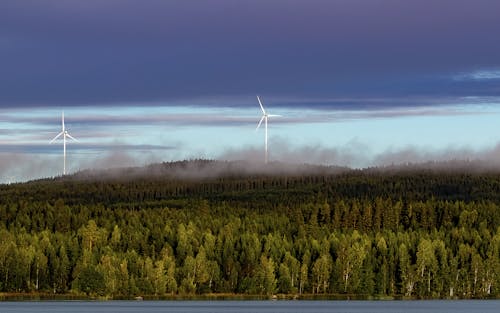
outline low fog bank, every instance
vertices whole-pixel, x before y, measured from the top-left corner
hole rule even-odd
[[[58,178],[62,175],[63,167],[63,158],[59,155],[34,154],[24,153],[0,153],[0,184],[7,184],[54,177]],[[143,166],[146,164],[156,163],[161,161],[160,156],[153,153],[143,152],[140,154],[123,151],[113,151],[101,154],[97,157],[90,154],[75,154],[68,154],[67,161],[67,173],[79,172],[83,169],[90,169],[97,174],[107,169],[113,169]]]
[[[377,153],[372,152],[368,145],[353,140],[345,145],[337,148],[328,148],[318,145],[301,146],[295,147],[291,144],[280,142],[273,142],[270,154],[270,159],[285,162],[299,164],[333,165],[355,169],[378,167],[384,168],[391,167],[421,166],[434,168],[467,167],[474,167],[500,170],[500,142],[491,147],[480,149],[474,149],[467,147],[449,147],[438,149],[416,146],[393,148]],[[224,152],[218,159],[227,160],[261,160],[265,157],[261,149],[257,149],[253,147],[238,149],[230,149]]]
[[[113,180],[130,179],[161,179],[184,180],[199,180],[220,178],[227,177],[252,177],[275,176],[294,176],[307,175],[336,174],[349,171],[348,168],[333,166],[326,166],[306,164],[296,164],[280,162],[271,162],[266,164],[263,162],[254,162],[246,160],[230,161],[222,161],[198,159],[196,160],[189,160],[152,164],[142,167],[136,167],[118,168],[103,170],[85,170],[64,178],[82,180],[93,179],[104,180],[109,179]]]
[[[183,161],[162,162],[168,155],[144,152],[139,154],[119,151],[88,159],[83,157],[67,158],[71,169],[80,168],[76,173],[63,177],[59,176],[55,179],[73,180],[140,179],[186,179],[193,180],[226,177],[289,175],[317,175],[345,173],[350,171],[389,172],[414,171],[457,171],[471,173],[480,173],[485,172],[500,173],[500,143],[488,148],[477,150],[465,147],[435,150],[414,146],[396,149],[390,149],[374,155],[366,145],[353,141],[345,146],[337,148],[327,148],[317,145],[295,147],[290,144],[274,142],[269,152],[270,162],[265,165],[263,149],[249,146],[239,149],[228,149],[215,158],[217,160],[195,159]],[[0,173],[3,183],[51,177],[62,171],[61,158],[47,157],[35,157],[22,154],[10,153],[12,154],[0,154]]]
[[[229,178],[283,176],[302,176],[335,175],[350,173],[367,174],[374,173],[378,174],[427,173],[463,173],[478,174],[491,173],[500,174],[500,164],[485,162],[478,160],[460,160],[432,161],[417,163],[406,162],[401,164],[395,164],[369,167],[357,169],[337,166],[289,163],[274,161],[267,164],[242,160],[234,161],[203,160],[201,159],[159,163],[141,167],[118,168],[103,170],[87,170],[79,172],[73,175],[60,178],[66,180],[105,180],[170,180],[174,181],[183,180],[190,181],[197,180],[201,181],[222,178]]]
[[[49,158],[43,157],[34,158],[30,155],[21,153],[5,153],[0,155],[0,183],[13,183],[36,179],[47,177],[51,177],[53,173],[57,170],[54,162],[51,162]]]

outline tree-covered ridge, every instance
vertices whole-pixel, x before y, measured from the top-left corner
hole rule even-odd
[[[261,294],[286,293],[335,293],[443,298],[500,297],[500,174],[468,171],[381,171],[372,169],[361,171],[336,170],[329,173],[283,172],[267,175],[261,173],[206,176],[199,178],[165,175],[148,178],[137,176],[132,179],[85,179],[70,177],[0,187],[0,291],[11,292],[47,291],[61,293],[71,291],[118,296],[208,293],[238,293]]]

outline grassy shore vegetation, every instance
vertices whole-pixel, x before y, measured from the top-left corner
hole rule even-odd
[[[500,173],[458,171],[386,170],[370,170],[319,174],[221,175],[196,179],[162,175],[149,178],[136,176],[132,179],[74,177],[0,186],[0,291],[5,298],[10,294],[58,294],[85,295],[108,298],[156,297],[160,298],[199,295],[273,295],[373,297],[458,298],[500,298]],[[207,161],[198,166],[212,164]]]

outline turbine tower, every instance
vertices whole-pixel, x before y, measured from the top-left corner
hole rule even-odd
[[[275,115],[269,114],[266,112],[259,96],[256,96],[263,114],[257,126],[256,131],[258,130],[264,120],[265,128],[265,162],[267,165],[268,161],[268,118],[271,117],[279,117],[282,115]]]
[[[63,137],[63,175],[66,175],[66,139],[67,137],[75,141],[75,142],[79,142],[75,138],[71,136],[65,128],[64,117],[64,112],[62,112],[62,131],[55,137],[49,142],[52,143],[61,136]]]

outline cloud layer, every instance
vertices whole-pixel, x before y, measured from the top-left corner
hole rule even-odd
[[[104,105],[120,103],[169,103],[185,99],[211,99],[219,97],[253,97],[256,93],[272,96],[304,97],[308,96],[366,98],[374,97],[393,98],[412,96],[438,98],[470,96],[500,96],[500,91],[495,83],[500,65],[500,43],[494,30],[500,29],[500,2],[483,0],[366,1],[362,0],[342,1],[311,0],[240,1],[218,0],[193,2],[180,0],[162,1],[109,0],[65,1],[38,0],[34,1],[2,0],[0,6],[0,107],[35,106]],[[474,79],[454,80],[457,75]],[[226,99],[225,105],[236,104],[232,100]],[[391,104],[404,106],[403,101]]]

